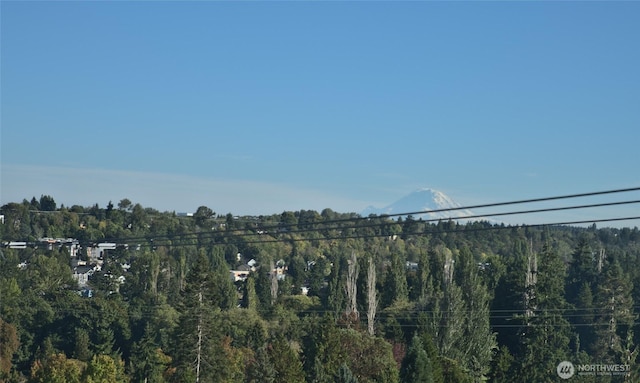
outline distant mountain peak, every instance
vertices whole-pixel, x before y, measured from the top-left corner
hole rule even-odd
[[[460,209],[461,205],[442,192],[431,188],[420,188],[401,198],[395,202],[383,208],[378,208],[371,206],[366,209],[360,214],[365,217],[372,214],[379,215],[399,215],[403,217],[410,215],[417,219],[446,219],[463,217],[473,215],[472,212],[466,209]]]

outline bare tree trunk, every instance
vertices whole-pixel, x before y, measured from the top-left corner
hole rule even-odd
[[[184,291],[185,285],[185,281],[187,272],[186,257],[183,253],[180,257],[179,262],[179,279],[178,283],[180,291]]]
[[[196,365],[196,383],[198,383],[200,378],[201,356],[202,348],[203,332],[202,319],[203,321],[202,315],[202,311],[201,309],[198,318],[197,332],[198,332],[197,350]],[[199,304],[202,308],[203,299],[202,292],[199,292],[198,294]]]
[[[605,250],[603,247],[600,251],[598,259],[598,263],[597,267],[598,273],[599,275],[602,271],[602,269],[605,259],[606,261],[606,255]]]
[[[162,250],[151,252],[150,255],[148,268],[149,278],[149,288],[150,292],[154,299],[157,299],[158,295],[158,282],[160,271],[160,261]]]
[[[524,298],[526,311],[525,312],[526,317],[530,317],[534,315],[535,307],[531,307],[530,302],[534,300],[535,296],[535,288],[537,281],[537,254],[533,252],[533,245],[531,240],[527,258],[527,269],[525,283],[525,294]]]
[[[278,292],[278,286],[277,271],[275,268],[273,261],[271,259],[270,264],[270,281],[271,283],[270,287],[271,297],[271,301],[272,305],[276,303]]]
[[[369,261],[367,276],[367,296],[368,308],[367,312],[368,332],[371,336],[374,336],[374,326],[376,313],[377,309],[378,301],[376,289],[376,270],[374,261],[372,256]]]
[[[359,272],[359,265],[358,265],[355,252],[352,252],[350,258],[348,262],[348,269],[345,287],[348,301],[347,313],[347,317],[357,320],[359,316],[357,308],[357,280]]]

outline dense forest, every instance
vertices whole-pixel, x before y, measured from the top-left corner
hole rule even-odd
[[[221,215],[202,205],[192,216],[160,211],[124,200],[104,206],[58,206],[50,195],[1,206],[0,249],[0,381],[7,382],[398,382],[561,382],[559,362],[571,361],[572,382],[640,382],[637,357],[640,341],[640,231],[636,228],[614,228],[551,226],[508,226],[487,222],[457,223],[453,221],[426,222],[412,217],[398,218],[306,210],[256,217]],[[94,267],[85,288],[80,289],[74,264]],[[91,250],[101,243],[113,244],[95,259]],[[73,238],[76,248],[53,240]]]

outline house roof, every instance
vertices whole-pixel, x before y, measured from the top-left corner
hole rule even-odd
[[[94,266],[86,265],[82,265],[74,268],[74,273],[79,274],[85,274],[94,271]]]

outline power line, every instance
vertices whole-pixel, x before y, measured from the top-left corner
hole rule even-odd
[[[466,210],[493,207],[512,205],[519,204],[541,202],[565,199],[611,194],[635,191],[640,191],[640,187],[617,189],[595,192],[583,193],[566,195],[547,197],[503,202],[483,204],[449,208],[403,213],[390,214],[386,216],[401,216],[422,214],[461,210]]]
[[[511,230],[521,228],[541,227],[552,226],[561,226],[619,221],[640,219],[640,216],[635,216],[631,217],[624,217],[590,220],[570,221],[549,223],[533,224],[527,224],[511,226],[502,226],[496,225],[488,227],[472,227],[474,228],[463,227],[463,229],[442,229],[435,231],[428,231],[408,234],[411,236],[430,235],[457,233],[465,233],[496,230]],[[343,236],[336,236],[317,238],[296,238],[292,237],[286,238],[277,238],[263,239],[251,241],[245,241],[244,244],[272,243],[281,242],[327,241],[330,240],[355,239],[362,239],[382,237],[389,237],[389,234],[377,233],[379,234],[367,234]],[[193,246],[196,244],[186,244],[174,243],[168,244],[156,243],[156,245],[161,246],[176,247]],[[213,243],[209,245],[225,245],[228,243]],[[243,237],[243,235],[239,235],[231,238]]]
[[[389,215],[362,217],[354,217],[313,222],[301,222],[289,224],[280,223],[269,225],[256,224],[254,228],[237,229],[218,231],[179,233],[175,235],[148,235],[135,237],[115,238],[106,238],[99,241],[86,241],[82,244],[101,242],[118,242],[128,244],[136,244],[141,241],[153,241],[156,246],[192,246],[196,244],[166,244],[167,240],[172,242],[191,240],[199,242],[209,239],[221,239],[232,238],[236,239],[268,235],[272,238],[244,242],[248,243],[289,242],[296,241],[350,239],[388,236],[384,233],[346,236],[337,236],[318,238],[278,238],[267,231],[275,230],[277,236],[282,236],[310,232],[319,232],[325,230],[343,230],[390,226],[399,222],[387,219],[394,216],[408,216],[416,214],[425,214],[459,210],[464,210],[529,203],[627,192],[640,190],[640,187],[601,191],[504,202],[429,210],[417,212],[408,212]],[[621,205],[640,203],[640,200],[627,201],[538,209],[482,214],[478,214],[456,217],[438,218],[415,221],[424,223],[476,219],[499,216],[528,214]],[[525,227],[556,226],[603,222],[612,222],[638,219],[638,217],[614,218],[534,224],[527,224],[511,226],[495,226],[479,228],[450,229],[417,233],[413,233],[409,235],[424,235],[457,232],[465,232],[485,230],[509,229]],[[352,226],[329,226],[340,223],[352,223]],[[308,226],[313,226],[305,229],[290,230],[295,227]],[[363,221],[369,221],[364,224],[355,224]],[[249,230],[258,230],[263,232],[253,232]]]
[[[417,222],[434,222],[454,220],[466,220],[500,216],[528,214],[581,209],[599,207],[615,206],[640,203],[640,200],[627,201],[591,204],[539,209],[534,209],[506,212],[482,214],[478,214],[456,217],[426,219],[426,220],[421,219]],[[200,240],[204,236],[220,236],[220,235],[237,238],[259,236],[264,235],[261,233],[247,233],[247,228],[212,232],[197,232],[183,233],[173,236],[166,235],[162,236],[155,236],[154,240],[161,240],[166,237],[169,240],[178,240],[185,237],[192,236],[199,236]],[[276,230],[285,230],[290,228],[308,225],[328,225],[333,223],[348,222],[356,222],[364,220],[371,220],[372,216],[366,218],[359,217],[346,219],[321,221],[311,223],[281,224],[277,224],[258,227],[261,231]],[[394,221],[385,221],[353,226],[327,227],[316,227],[307,229],[287,230],[286,233],[291,234],[339,229],[340,230],[384,226],[398,223]],[[540,225],[556,225],[598,222],[612,222],[618,220],[626,220],[635,218],[622,218],[622,219],[577,221],[576,223],[571,222],[567,223],[549,223]],[[424,214],[449,210],[468,209],[471,207],[444,209],[426,211]],[[149,236],[142,237],[128,237],[126,241],[144,240],[148,240]],[[566,197],[551,197],[538,200],[557,199]],[[375,218],[383,219],[389,217],[388,215],[372,217]],[[412,213],[397,213],[402,216],[413,215]],[[501,204],[512,204],[517,202],[507,202]],[[241,233],[233,237],[232,233]],[[105,241],[115,241],[112,239]]]

